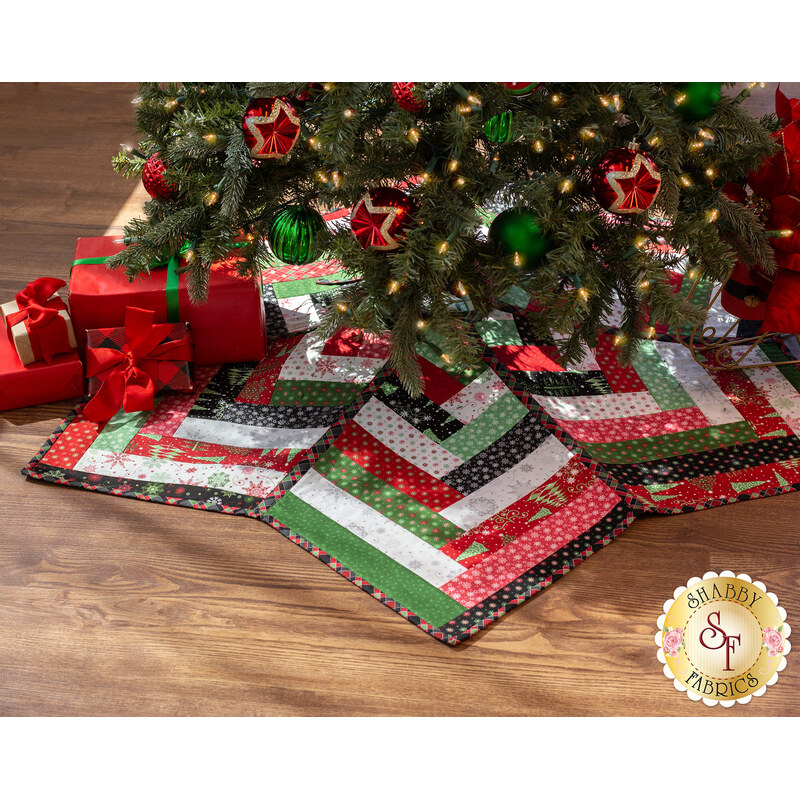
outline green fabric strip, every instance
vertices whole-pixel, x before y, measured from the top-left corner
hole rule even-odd
[[[521,345],[523,344],[516,325],[513,320],[483,320],[475,323],[475,328],[485,343],[490,347],[510,345]]]
[[[330,381],[296,380],[278,380],[268,405],[293,406],[297,405],[316,406],[349,406],[363,389],[365,385],[359,384]]]
[[[314,465],[314,469],[332,483],[437,549],[461,535],[463,530],[420,503],[366,470],[335,447],[331,447]]]
[[[149,411],[136,412],[128,414],[121,410],[110,419],[92,443],[90,449],[122,453],[133,438],[145,424],[153,412]]]
[[[600,462],[625,464],[658,460],[678,455],[682,455],[738,445],[755,441],[759,438],[749,423],[743,421],[676,433],[612,443],[578,442],[594,458]]]
[[[278,521],[326,552],[354,573],[433,626],[438,627],[464,613],[466,608],[391,558],[356,536],[289,492],[272,507],[270,512]]]
[[[632,361],[632,365],[649,392],[660,408],[665,411],[692,407],[696,404],[687,393],[681,384],[670,371],[658,353],[653,342],[643,340],[636,355]]]
[[[466,461],[479,453],[503,435],[528,413],[527,409],[511,392],[507,392],[474,420],[454,434],[441,442],[443,447]]]
[[[339,271],[333,274],[289,281],[276,282],[271,284],[273,290],[277,299],[287,298],[311,294],[324,293],[341,290],[341,286],[331,286],[321,285],[317,283],[318,277],[323,277],[327,280],[345,280],[353,278],[352,274],[348,274],[343,271]],[[267,271],[267,280],[270,274]]]
[[[776,343],[772,342],[767,343],[762,343],[759,347],[768,359],[774,363],[789,360],[794,356],[787,356]],[[775,366],[797,391],[800,391],[800,370],[797,365],[786,364]]]

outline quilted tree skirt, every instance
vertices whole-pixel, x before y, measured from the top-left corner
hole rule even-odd
[[[315,281],[288,271],[270,288],[272,338],[264,362],[198,368],[195,394],[159,397],[155,411],[118,415],[103,426],[87,421],[78,405],[23,472],[33,478],[129,497],[259,518],[435,638],[453,645],[465,640],[558,578],[610,541],[642,513],[679,513],[793,490],[800,485],[800,372],[796,366],[765,366],[727,373],[706,371],[681,344],[665,336],[644,345],[633,366],[618,365],[611,334],[600,335],[597,349],[572,370],[560,367],[551,344],[534,341],[512,304],[475,326],[487,345],[482,366],[472,371],[445,366],[434,338],[420,345],[418,355],[427,381],[424,396],[412,399],[386,368],[387,342],[352,330],[324,341],[315,333],[293,333],[314,324],[326,302]],[[788,357],[781,344],[771,344],[752,351],[749,363],[776,362]],[[336,265],[315,265],[333,274]]]

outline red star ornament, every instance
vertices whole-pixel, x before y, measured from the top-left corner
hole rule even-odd
[[[298,141],[300,130],[300,119],[294,108],[285,98],[278,97],[256,98],[249,103],[244,115],[242,126],[245,140],[250,150],[251,156],[256,159],[278,158],[287,155]]]
[[[608,211],[619,214],[631,214],[642,213],[651,207],[659,192],[661,184],[661,175],[654,162],[645,154],[629,148],[617,148],[608,152],[598,164],[592,174],[592,189],[597,202]]]
[[[401,244],[396,237],[407,227],[414,209],[413,201],[400,190],[389,187],[381,187],[369,191],[358,203],[352,213],[350,223],[353,234],[362,247],[371,249],[388,251],[399,248]]]

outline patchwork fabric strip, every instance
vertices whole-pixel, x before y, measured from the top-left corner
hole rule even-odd
[[[311,446],[327,431],[383,366],[388,356],[388,342],[358,331],[343,331],[325,342],[313,333],[271,341],[264,362],[197,367],[194,393],[157,396],[155,411],[126,414],[121,411],[106,424],[92,423],[84,417],[79,404],[23,472],[34,478],[147,500],[258,517],[265,499]]]

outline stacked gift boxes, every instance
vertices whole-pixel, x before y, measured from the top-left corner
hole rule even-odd
[[[264,309],[259,285],[252,279],[238,275],[236,257],[211,265],[208,302],[196,305],[191,302],[179,257],[130,282],[123,270],[109,270],[104,261],[125,248],[120,239],[109,237],[79,238],[69,282],[67,304],[56,293],[66,282],[44,277],[28,285],[10,301],[0,305],[5,335],[0,336],[0,411],[82,396],[85,392],[83,363],[86,364],[92,416],[98,421],[109,418],[120,407],[128,411],[152,408],[154,393],[160,390],[192,391],[192,365],[262,360],[266,347]]]

